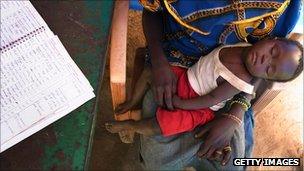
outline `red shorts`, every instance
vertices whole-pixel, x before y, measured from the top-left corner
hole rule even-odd
[[[212,110],[208,108],[201,109],[197,110],[188,110],[176,109],[173,111],[171,111],[158,107],[156,114],[157,119],[163,135],[168,136],[188,131],[192,131],[196,127],[204,124],[214,118],[214,114]],[[174,66],[171,68],[178,78],[177,87],[177,95],[183,99],[187,99],[199,96],[192,88],[188,80],[187,73],[187,69],[179,67]]]

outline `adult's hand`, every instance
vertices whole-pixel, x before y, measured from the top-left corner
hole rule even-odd
[[[152,87],[154,94],[154,96],[158,104],[159,105],[164,107],[166,105],[168,109],[173,109],[172,100],[173,95],[176,91],[176,87],[177,79],[175,75],[172,71],[163,51],[162,39],[164,34],[163,31],[164,25],[162,12],[150,12],[146,10],[143,10],[143,19],[142,17],[143,24],[143,28],[149,49],[151,57],[152,69]]]
[[[169,63],[163,63],[152,67],[152,87],[154,94],[154,96],[159,106],[165,106],[170,110],[174,110],[172,102],[173,96],[176,92],[177,77],[176,76],[171,69]]]
[[[226,117],[222,116],[203,127],[195,134],[195,138],[201,138],[205,139],[199,150],[196,154],[201,158],[205,158],[212,159],[220,157],[221,163],[223,165],[225,165],[230,159],[231,155],[231,151],[227,151],[223,150],[225,147],[230,146],[230,142],[233,136],[235,130],[239,125],[234,121]],[[219,152],[222,152],[222,156],[217,156]]]

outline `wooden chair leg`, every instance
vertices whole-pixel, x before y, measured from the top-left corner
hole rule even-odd
[[[137,121],[141,119],[141,110],[133,110],[129,111],[124,114],[119,115],[115,115],[115,119],[118,121],[130,120],[134,120]]]
[[[126,99],[126,65],[127,37],[128,15],[129,5],[129,1],[116,1],[113,15],[111,33],[111,37],[110,60],[110,84],[112,96],[113,108],[115,109],[119,104],[123,103]],[[129,143],[133,142],[134,133],[128,132],[124,132],[119,134],[120,138],[122,142]],[[127,112],[126,114],[121,115],[126,117],[118,118],[117,115],[114,115],[115,119],[118,120],[124,119],[129,119]]]
[[[140,47],[142,48],[137,48],[134,61],[134,67],[132,75],[131,88],[132,89],[131,93],[133,93],[135,85],[144,69],[145,58],[146,52],[146,48]],[[139,109],[135,109],[131,111],[130,110],[129,118],[136,121],[141,119],[141,110]],[[141,108],[141,105],[139,105],[139,108]],[[137,105],[136,107],[138,107]]]
[[[111,37],[110,60],[110,84],[112,96],[113,107],[114,109],[121,103],[125,102],[126,98],[126,63],[127,41],[128,14],[129,6],[129,1],[115,1],[115,7],[113,15],[111,33]],[[139,120],[141,117],[139,109],[138,110],[130,111],[120,115],[114,115],[115,120],[121,121],[133,119],[134,120]],[[127,143],[133,143],[134,133],[132,132],[124,131],[119,134],[120,138],[122,142]],[[135,69],[137,71],[139,67]]]
[[[140,75],[143,70],[144,62],[145,48],[138,48],[136,51],[136,53],[134,62],[134,66],[136,66],[133,71],[132,75],[131,88],[133,90],[136,83],[139,78]],[[141,119],[141,110],[137,109],[138,110],[132,110],[124,114],[120,115],[115,115],[115,119],[119,121],[129,120],[131,119],[136,121]],[[120,133],[119,134],[120,138],[122,142],[127,143],[133,143],[134,139],[134,133],[125,131]],[[132,91],[131,94],[133,93]],[[121,95],[120,96],[121,98]]]

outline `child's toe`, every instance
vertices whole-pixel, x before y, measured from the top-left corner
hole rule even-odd
[[[108,130],[110,132],[112,132],[113,125],[109,123],[105,123],[105,127],[107,131]]]

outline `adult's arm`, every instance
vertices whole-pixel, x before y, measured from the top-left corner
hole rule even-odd
[[[206,126],[201,129],[196,133],[195,137],[198,138],[206,137],[204,142],[201,146],[197,154],[200,158],[205,157],[211,159],[214,155],[215,151],[224,149],[224,147],[229,146],[231,140],[233,136],[234,132],[239,125],[233,120],[224,116],[220,116],[209,124],[209,126]],[[231,107],[228,113],[233,115],[243,120],[244,115],[245,111],[244,110],[240,104],[234,103]],[[223,166],[224,165],[230,160],[231,152],[232,151],[223,154],[225,155],[221,158],[221,162]],[[262,80],[258,79],[260,80],[256,80],[253,84],[257,89],[261,84]],[[247,94],[243,93],[243,94],[248,100],[252,100],[254,96]]]
[[[152,68],[152,87],[155,98],[159,106],[164,106],[166,105],[168,109],[173,109],[172,100],[173,95],[176,93],[176,87],[177,79],[175,75],[171,69],[168,61],[167,60],[162,47],[162,41],[164,25],[163,24],[163,17],[161,12],[151,12],[144,9],[143,12],[142,23],[144,32],[148,46],[151,58]]]

